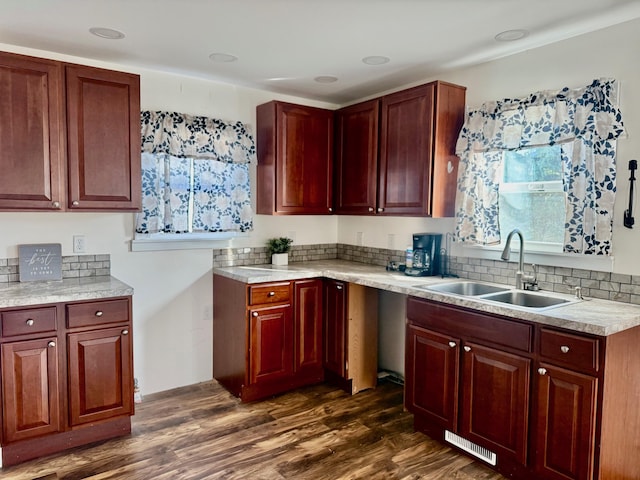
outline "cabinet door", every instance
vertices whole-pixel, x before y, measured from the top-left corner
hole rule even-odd
[[[131,337],[128,327],[121,327],[68,334],[68,360],[70,425],[76,426],[114,417],[133,413],[133,383]]]
[[[329,280],[325,282],[325,311],[324,334],[324,368],[343,378],[347,378],[346,351],[347,325],[346,321],[347,297],[347,283],[334,280]]]
[[[0,209],[62,209],[64,147],[62,113],[62,71],[59,62],[0,52],[0,171]]]
[[[294,319],[295,331],[295,357],[294,368],[296,372],[317,371],[322,369],[322,331],[323,309],[323,283],[321,279],[295,281],[294,287],[294,295],[295,315]]]
[[[386,215],[410,215],[423,216],[430,215],[431,200],[432,148],[434,100],[434,84],[429,84],[382,97],[382,104],[378,200],[379,212]]]
[[[586,480],[592,478],[594,462],[595,424],[597,385],[596,378],[547,364],[541,364],[537,375],[537,401],[535,441],[536,445],[535,465],[538,478],[554,480]]]
[[[463,398],[460,429],[462,436],[500,455],[506,455],[526,466],[527,459],[528,417],[531,361],[529,359],[476,344],[466,343],[464,349],[462,394]]]
[[[379,123],[380,101],[376,99],[341,109],[336,112],[336,181],[335,204],[336,212],[344,214],[374,214],[377,206],[378,129]]]
[[[51,338],[29,341],[2,344],[2,403],[4,419],[3,426],[3,438],[6,443],[61,431],[60,398],[60,389],[58,373],[58,350],[56,336]]]
[[[293,324],[290,305],[272,307],[254,308],[250,310],[250,341],[249,378],[250,384],[258,384],[290,377],[293,373]]]
[[[69,209],[139,210],[141,203],[141,145],[139,77],[131,74],[74,65],[66,68],[69,199]]]
[[[270,102],[257,107],[257,139],[258,169],[257,214],[331,214],[332,205],[333,111],[281,102]]]
[[[409,324],[407,328],[405,379],[405,405],[408,410],[415,414],[426,418],[451,431],[457,431],[458,395],[459,363],[459,340],[452,337],[431,331]]]

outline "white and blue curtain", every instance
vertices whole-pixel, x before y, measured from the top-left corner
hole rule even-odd
[[[560,144],[563,170],[563,182],[566,199],[565,237],[563,251],[586,254],[609,255],[611,250],[613,211],[616,188],[616,174],[615,157],[616,140],[624,131],[621,114],[617,106],[617,81],[599,78],[585,88],[538,92],[521,99],[509,99],[485,103],[480,109],[468,112],[457,143],[456,152],[460,159],[456,205],[456,240],[466,243],[489,245],[501,242],[498,216],[498,191],[502,176],[503,151]]]
[[[232,123],[201,116],[192,116],[179,113],[158,111],[143,111],[141,115],[142,141],[142,213],[137,216],[136,233],[243,232],[252,230],[252,216],[249,165],[255,158],[255,143],[247,128],[240,122]]]

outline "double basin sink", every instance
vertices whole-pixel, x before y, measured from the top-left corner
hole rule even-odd
[[[416,288],[420,288],[437,292],[481,299],[510,305],[522,308],[535,310],[546,309],[574,303],[579,299],[572,299],[562,298],[545,294],[512,289],[505,287],[479,282],[469,281],[458,281],[456,282],[444,283],[432,285],[417,285]]]

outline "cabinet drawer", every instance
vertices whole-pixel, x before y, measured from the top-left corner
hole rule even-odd
[[[47,307],[3,312],[0,314],[2,321],[2,335],[5,337],[45,332],[54,332],[56,329],[56,306]]]
[[[540,338],[540,355],[550,362],[575,369],[586,370],[592,372],[597,372],[599,364],[599,340],[595,338],[581,336],[559,331],[542,328]]]
[[[527,352],[532,352],[533,326],[516,321],[487,314],[467,310],[435,302],[409,297],[407,305],[407,316],[410,323],[467,340],[474,340]]]
[[[127,322],[130,320],[129,309],[129,299],[121,299],[73,304],[66,305],[67,321],[67,327],[71,328],[121,322]]]
[[[250,286],[249,303],[251,305],[276,303],[289,301],[290,297],[290,282],[286,282],[282,283],[275,283],[266,285]]]

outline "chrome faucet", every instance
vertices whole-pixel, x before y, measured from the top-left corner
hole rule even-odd
[[[537,273],[537,268],[535,264],[533,266],[534,275],[526,275],[524,272],[524,240],[523,235],[520,230],[514,229],[508,234],[505,246],[501,256],[502,261],[508,261],[510,256],[510,246],[511,240],[514,234],[518,235],[520,240],[519,261],[518,269],[516,273],[516,289],[534,290],[538,290]]]

